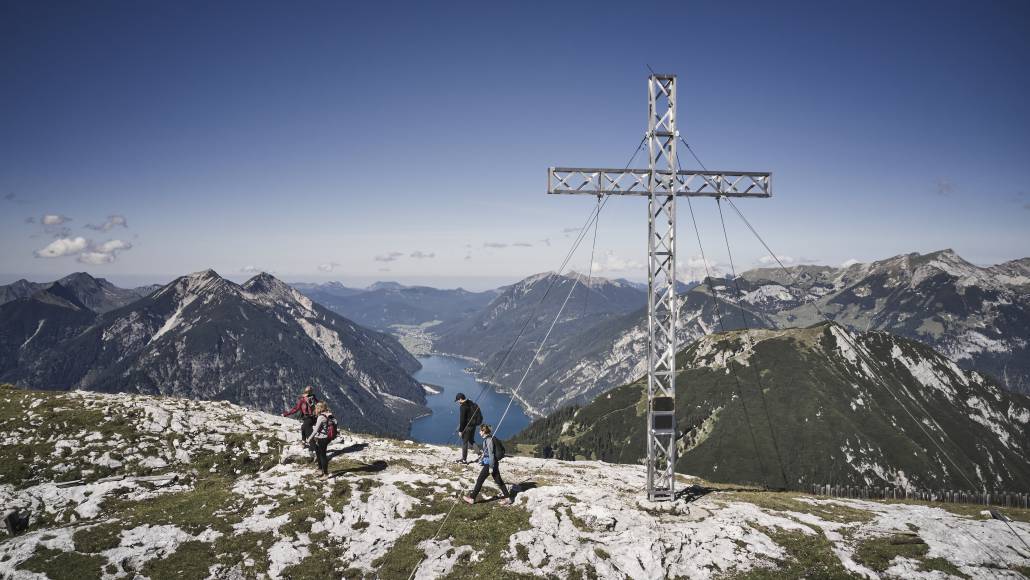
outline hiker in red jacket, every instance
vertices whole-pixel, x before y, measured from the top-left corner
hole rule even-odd
[[[310,385],[305,387],[303,393],[295,406],[290,410],[283,413],[283,416],[289,416],[299,411],[303,420],[301,430],[302,440],[308,449],[310,455],[314,456],[314,449],[307,442],[312,432],[316,419],[316,414],[315,407],[319,400],[313,395],[313,389]]]

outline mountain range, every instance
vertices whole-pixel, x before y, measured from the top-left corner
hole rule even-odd
[[[361,325],[384,332],[390,332],[399,326],[434,325],[453,322],[472,315],[484,307],[498,294],[494,291],[472,292],[462,289],[439,289],[423,286],[407,286],[392,282],[378,282],[365,289],[349,288],[337,282],[319,284],[293,284],[299,291],[313,300],[350,319]]]
[[[965,370],[924,344],[881,332],[853,333],[837,323],[826,322],[805,328],[721,332],[705,336],[682,351],[677,359],[677,424],[679,428],[677,471],[699,475],[711,481],[757,484],[774,488],[804,489],[814,484],[1005,490],[1030,490],[1030,397],[1009,392],[978,372]],[[636,464],[645,457],[646,377],[603,394],[584,406],[570,406],[532,424],[511,442],[535,445],[539,454]]]
[[[646,291],[629,282],[587,276],[573,272],[566,276],[548,272],[526,278],[515,284],[500,289],[500,293],[485,308],[466,318],[430,329],[434,336],[433,350],[474,358],[484,363],[480,376],[511,390],[517,384],[546,335],[547,341],[545,347],[573,343],[586,339],[588,330],[604,322],[618,320],[627,314],[638,310],[646,304]],[[549,361],[551,349],[545,349],[537,359],[537,367]],[[524,400],[531,407],[536,405],[532,390],[528,390]]]
[[[814,324],[825,319],[834,320],[855,331],[882,330],[924,342],[957,362],[961,367],[990,375],[1006,388],[1016,392],[1030,392],[1030,257],[984,268],[970,264],[948,249],[923,255],[909,254],[866,264],[858,263],[842,267],[812,266],[750,270],[735,278],[713,278],[681,294],[678,339],[684,345],[714,331],[746,328],[782,328]],[[564,314],[520,388],[518,397],[530,411],[541,417],[567,404],[582,404],[613,387],[633,381],[646,373],[647,308],[639,301],[635,309],[594,314],[586,317]],[[479,359],[488,370],[501,359],[536,302],[504,300],[500,296],[487,309],[462,324],[438,330],[433,349]],[[558,291],[530,324],[526,336],[494,380],[504,389],[515,389],[565,293]],[[528,278],[510,288],[540,286],[541,276]]]
[[[208,270],[181,277],[147,296],[111,310],[94,312],[60,281],[32,295],[0,305],[0,378],[30,388],[160,394],[207,400],[224,400],[272,412],[290,407],[304,385],[312,384],[319,396],[331,404],[342,423],[358,430],[406,435],[412,418],[426,413],[424,388],[409,375],[421,366],[392,336],[367,329],[317,304],[269,274],[258,274],[240,286]]]
[[[56,284],[60,285],[74,294],[79,303],[96,312],[105,312],[125,305],[149,294],[158,289],[161,285],[151,285],[128,289],[119,288],[104,278],[96,278],[84,272],[77,272],[64,277],[55,282],[45,283],[37,283],[22,279],[7,285],[0,285],[0,305],[22,298],[27,298]]]

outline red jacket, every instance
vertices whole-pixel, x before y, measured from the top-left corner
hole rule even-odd
[[[302,416],[314,416],[315,414],[314,409],[315,405],[318,401],[314,395],[306,396],[307,395],[302,395],[295,406],[290,410],[283,413],[283,416],[288,416],[300,411]]]

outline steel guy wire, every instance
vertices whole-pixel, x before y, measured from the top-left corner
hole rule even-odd
[[[540,301],[535,305],[533,310],[500,363],[495,369],[490,378],[495,378],[497,374],[505,363],[524,332],[534,317],[533,316],[546,297],[554,286],[559,277],[579,246],[590,227],[592,223],[596,223],[600,213],[606,204],[609,198],[603,196],[599,196],[599,202],[591,213],[586,223],[580,232],[555,275],[552,277],[549,285]],[[434,540],[438,537],[457,504],[456,501],[448,511],[432,539]],[[552,321],[551,330],[564,309],[578,282],[578,276],[573,282],[572,289],[559,310],[554,322]],[[634,152],[631,156],[625,167],[628,168],[636,157],[646,140],[646,135],[638,144]],[[501,418],[494,430],[495,434],[499,429],[500,425],[505,417],[517,393],[517,388],[511,398]],[[409,576],[409,580],[414,577],[415,573],[427,556],[424,553],[423,556],[415,566]],[[489,383],[485,382],[477,397],[481,397]],[[413,527],[415,519],[409,527]],[[596,228],[595,230],[595,245],[596,243]],[[532,359],[529,364],[532,365]]]

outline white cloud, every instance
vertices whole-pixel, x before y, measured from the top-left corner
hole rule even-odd
[[[81,253],[77,256],[76,260],[81,263],[96,265],[112,263],[116,260],[115,254],[111,253],[94,252],[90,251]]]
[[[112,263],[116,260],[119,253],[132,248],[131,244],[122,240],[110,240],[98,245],[81,236],[72,238],[58,238],[43,248],[34,252],[35,256],[39,258],[55,258],[75,255],[78,262],[87,264],[96,265]]]
[[[642,270],[646,270],[646,264],[633,260],[620,257],[614,251],[609,250],[601,260],[596,260],[593,264],[593,269],[599,273],[611,273],[638,272]]]
[[[509,245],[507,243],[491,242],[485,242],[483,247],[499,249],[505,248]]]
[[[813,258],[803,257],[795,258],[791,256],[783,255],[776,255],[779,260],[779,264],[771,255],[766,255],[757,259],[756,263],[761,266],[770,267],[779,267],[780,263],[786,266],[808,264],[814,264],[819,262],[819,260]]]
[[[98,245],[89,242],[89,249],[78,256],[76,260],[82,263],[97,265],[100,264],[113,263],[117,258],[119,252],[131,249],[133,244],[122,240],[115,239],[110,240]]]
[[[515,247],[532,247],[532,243],[522,242],[516,242],[512,244]]]
[[[699,255],[691,255],[684,261],[677,261],[677,279],[684,281],[702,281],[706,276],[721,277],[725,276],[727,269],[721,265],[704,259]]]
[[[334,262],[319,264],[317,267],[318,270],[324,272],[332,272],[336,268],[341,266],[341,264]]]
[[[54,258],[79,254],[88,248],[89,242],[83,237],[76,237],[74,238],[60,238],[53,241],[42,249],[34,252],[35,256],[41,258]]]
[[[420,259],[429,259],[435,257],[435,252],[428,252],[428,253],[416,250],[418,251],[411,252],[410,256],[411,258]]]
[[[97,225],[87,223],[84,227],[97,231],[109,231],[117,226],[128,227],[126,218],[121,215],[110,215],[104,223]]]
[[[384,262],[391,262],[396,260],[404,255],[404,252],[388,252],[390,253],[377,255],[374,258],[375,261]]]
[[[852,258],[845,261],[839,265],[843,268],[846,268],[856,264],[862,263],[859,260]]]
[[[41,219],[41,223],[45,226],[58,226],[68,222],[72,219],[59,214],[44,214]]]
[[[256,274],[265,271],[265,269],[254,265],[247,265],[240,268],[240,273],[251,274]]]
[[[778,265],[775,259],[772,256],[767,255],[760,257],[757,261],[757,263],[764,266],[773,266]],[[778,255],[779,262],[785,265],[789,265],[795,263],[797,260],[790,256],[784,255]]]
[[[567,234],[576,232],[580,231],[581,228],[577,227],[566,227],[568,228],[563,228],[562,233]]]
[[[114,239],[103,243],[98,246],[96,246],[95,251],[102,253],[114,253],[118,251],[127,250],[132,248],[131,244],[122,240]]]

